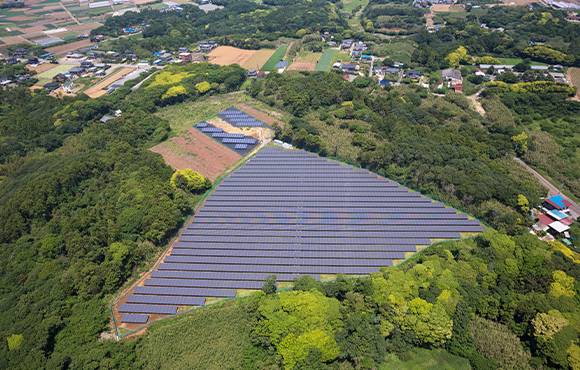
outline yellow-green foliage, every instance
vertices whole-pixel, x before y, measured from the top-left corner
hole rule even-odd
[[[570,324],[562,315],[558,310],[550,310],[548,314],[544,313],[538,313],[532,321],[535,336],[539,336],[543,337],[547,339],[552,337],[564,327]]]
[[[574,344],[567,349],[568,359],[569,365],[572,370],[580,370],[580,348],[578,345]]]
[[[157,86],[164,85],[170,85],[174,84],[179,83],[184,79],[192,75],[191,73],[185,72],[176,73],[172,73],[168,71],[163,71],[163,72],[156,74],[154,82],[147,87],[150,88]]]
[[[498,65],[500,64],[499,60],[494,58],[490,56],[485,56],[478,58],[475,63],[478,64],[483,64]]]
[[[518,205],[523,213],[525,213],[529,212],[529,202],[525,196],[521,194],[519,194],[517,200]]]
[[[334,335],[340,330],[342,323],[342,316],[339,309],[340,305],[338,300],[326,297],[318,291],[312,291],[300,291],[282,292],[277,295],[266,296],[261,300],[258,310],[263,318],[258,324],[256,329],[260,335],[267,335],[276,348],[279,355],[281,355],[286,369],[291,369],[300,361],[307,357],[310,348],[318,348],[321,353],[321,360],[325,362],[332,360],[338,357],[340,351]]]
[[[546,61],[550,63],[561,63],[570,64],[574,62],[575,58],[572,54],[568,55],[559,51],[552,49],[549,47],[541,45],[535,46],[530,46],[524,49],[524,53],[533,59],[541,60]]]
[[[187,93],[186,88],[180,85],[178,86],[174,86],[168,89],[166,93],[162,95],[162,99],[166,99],[179,96],[180,95],[186,95]]]
[[[550,294],[558,299],[561,296],[573,297],[577,294],[574,289],[574,284],[575,278],[568,276],[565,272],[557,270],[553,272],[554,283],[551,284],[550,290]]]
[[[211,89],[211,85],[207,82],[205,81],[195,85],[196,89],[200,92],[198,93],[204,93],[210,90]]]
[[[170,180],[171,186],[175,189],[179,188],[183,188],[195,193],[206,189],[207,185],[206,181],[204,177],[198,173],[189,169],[185,169],[183,170],[177,170],[172,176]]]
[[[571,250],[561,243],[557,241],[554,241],[549,243],[552,248],[552,252],[559,251],[576,262],[576,263],[580,263],[580,254]]]
[[[467,49],[466,49],[462,46],[461,45],[458,49],[451,53],[446,57],[445,56],[445,60],[449,61],[449,63],[455,67],[458,67],[461,63],[466,64],[470,64],[473,62],[473,58],[469,55],[467,53]]]
[[[570,96],[574,96],[578,89],[567,84],[557,83],[550,81],[545,81],[525,82],[513,84],[509,85],[504,82],[500,81],[491,81],[484,84],[484,86],[489,87],[496,87],[500,89],[500,91],[505,92],[511,91],[516,92],[531,92],[535,93],[542,92],[559,92],[568,94]]]
[[[9,351],[10,350],[14,350],[19,349],[23,341],[23,335],[19,334],[13,334],[12,336],[7,338]]]

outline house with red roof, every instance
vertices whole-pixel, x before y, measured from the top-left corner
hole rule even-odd
[[[561,196],[555,196],[545,200],[544,205],[545,208],[549,210],[553,210],[564,211],[568,209],[571,204],[569,201],[565,199]]]

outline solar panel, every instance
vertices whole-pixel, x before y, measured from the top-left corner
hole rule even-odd
[[[247,149],[247,146],[249,145],[245,144],[236,144],[235,147],[235,149]]]
[[[146,304],[173,305],[200,306],[205,304],[205,298],[197,297],[170,296],[159,296],[137,295],[129,295],[126,300],[127,303]]]
[[[149,315],[139,314],[134,314],[124,313],[121,319],[121,323],[136,323],[143,324],[147,322],[149,318]]]
[[[209,127],[205,127],[207,128],[202,128],[202,130],[201,131],[205,133],[216,133],[223,132],[223,129],[221,128]]]
[[[237,139],[225,138],[221,140],[223,143],[240,144],[254,144],[256,143],[256,139]]]
[[[134,294],[147,295],[162,295],[202,297],[236,297],[236,290],[232,289],[218,289],[196,288],[187,288],[165,287],[151,287],[137,286],[134,291]]]
[[[208,123],[206,122],[201,122],[197,124],[196,127],[199,128],[204,128],[208,126]]]
[[[153,270],[151,277],[153,278],[168,279],[189,279],[212,280],[225,281],[230,280],[263,282],[271,274],[263,273],[239,273],[217,272],[207,272],[185,271],[161,270]],[[277,281],[293,281],[293,279],[302,277],[305,274],[276,274]],[[311,277],[316,280],[320,280],[320,276],[312,273]]]
[[[178,307],[176,306],[150,305],[132,304],[121,304],[119,307],[118,312],[123,313],[140,313],[157,314],[161,314],[165,315],[170,314],[176,314]]]

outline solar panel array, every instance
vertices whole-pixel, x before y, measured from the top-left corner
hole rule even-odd
[[[355,169],[300,150],[286,150],[268,147],[262,150],[253,158],[222,181],[196,213],[192,223],[186,227],[168,255],[142,286],[138,286],[123,305],[123,312],[140,313],[151,313],[159,307],[167,307],[170,314],[178,306],[201,306],[208,297],[224,298],[234,297],[239,289],[258,290],[268,276],[275,274],[278,281],[290,281],[299,276],[310,275],[319,281],[321,274],[369,274],[406,257],[408,253],[416,252],[417,246],[428,245],[435,239],[459,238],[462,232],[478,232],[484,230],[477,220],[470,220],[467,216],[395,183],[364,170]]]
[[[246,144],[236,144],[235,147],[235,149],[247,149],[248,145]]]
[[[237,109],[232,107],[224,111],[219,111],[218,116],[233,126],[240,127],[261,127],[266,126],[264,123],[249,115]]]
[[[219,132],[221,133],[214,133],[212,134],[212,138],[244,138],[244,136],[243,134],[239,134],[231,133]]]
[[[205,133],[219,133],[223,132],[223,129],[221,128],[209,127],[205,127],[204,129],[203,127],[201,131]]]
[[[223,143],[240,144],[252,144],[252,145],[256,143],[256,139],[245,139],[229,138],[225,138],[221,140]]]
[[[208,123],[206,122],[201,122],[197,124],[196,127],[199,128],[203,128],[208,127]]]
[[[214,140],[221,141],[226,146],[244,156],[251,152],[259,142],[253,136],[246,136],[241,133],[229,133],[224,131],[223,128],[215,127],[204,121],[197,124],[195,127],[196,128],[207,135],[211,135]]]

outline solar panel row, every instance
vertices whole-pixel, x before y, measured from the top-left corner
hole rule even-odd
[[[249,145],[245,144],[236,144],[235,147],[235,149],[247,149],[247,146]]]
[[[279,258],[317,258],[340,259],[387,259],[394,258],[394,252],[390,251],[378,252],[356,251],[325,251],[317,250],[313,251],[293,250],[239,250],[235,249],[231,250],[202,249],[192,248],[190,249],[183,248],[171,250],[171,256],[200,256],[223,257],[256,257]]]
[[[208,297],[236,297],[236,290],[230,289],[219,289],[197,288],[183,288],[161,287],[151,287],[137,286],[134,291],[134,294],[147,295],[179,296]]]
[[[214,138],[243,138],[244,136],[244,134],[229,133],[223,132],[215,132],[217,133],[213,133],[212,136]]]
[[[136,323],[143,324],[147,322],[149,318],[149,315],[138,314],[134,314],[124,313],[121,319],[121,323]]]
[[[370,245],[374,244],[383,245],[387,243],[391,244],[410,245],[428,245],[431,243],[429,238],[412,237],[406,238],[397,238],[393,237],[388,239],[382,238],[313,238],[299,237],[293,238],[271,237],[231,237],[190,235],[188,236],[182,236],[179,240],[182,242],[200,242],[231,243],[272,244],[286,244],[289,242],[299,242],[303,244],[357,245]],[[444,236],[438,238],[460,238],[460,233],[448,233]]]
[[[216,133],[223,132],[223,129],[221,128],[209,127],[205,127],[207,128],[202,128],[202,130],[201,131],[205,133]]]
[[[196,127],[199,128],[204,128],[208,126],[208,123],[206,122],[201,122],[197,124]]]
[[[130,304],[121,304],[119,307],[118,312],[123,313],[140,313],[157,314],[161,314],[165,315],[170,314],[176,314],[178,307],[176,306],[150,305]]]
[[[300,224],[289,224],[283,225],[269,224],[268,228],[268,232],[278,231],[289,232],[302,232],[301,235],[305,232],[319,233],[332,231],[339,237],[345,232],[360,233],[377,232],[428,232],[432,231],[437,232],[441,231],[454,232],[477,232],[482,231],[482,226],[456,225],[388,225],[355,225],[351,224],[337,225],[311,224],[312,225]],[[202,224],[198,222],[193,224],[184,231],[182,235],[192,235],[202,230],[205,232],[201,235],[209,235],[206,230],[216,231],[215,234],[242,235],[239,233],[235,233],[232,231],[257,230],[264,230],[264,223],[250,224],[252,223],[242,223],[226,225],[222,224]],[[308,234],[305,236],[316,236],[319,234]],[[356,226],[356,230],[353,230],[353,226]]]
[[[227,250],[232,249],[250,251],[254,250],[273,251],[283,250],[298,251],[341,251],[364,252],[415,252],[416,248],[415,244],[401,245],[381,245],[377,244],[365,245],[352,245],[314,244],[299,244],[295,243],[279,244],[256,244],[226,243],[217,243],[213,242],[209,243],[197,242],[175,242],[172,251],[172,255],[179,255],[181,250],[187,249],[200,250],[208,249],[223,250]]]
[[[346,266],[363,267],[367,266],[376,267],[383,267],[388,266],[392,259],[404,259],[406,254],[398,252],[384,252],[389,254],[389,259],[375,259],[371,260],[355,259],[346,260],[344,259],[307,258],[291,257],[293,258],[261,258],[255,257],[251,258],[239,257],[216,257],[194,256],[166,256],[164,262],[167,263],[181,263],[204,264],[237,264],[242,265],[246,264],[253,265],[286,266]]]
[[[205,298],[197,297],[166,296],[142,295],[129,295],[126,300],[127,303],[144,304],[172,305],[187,306],[200,306],[205,304]]]
[[[453,217],[448,217],[444,219],[434,218],[424,218],[420,219],[407,217],[400,219],[394,218],[372,219],[366,219],[353,217],[322,218],[310,217],[304,218],[292,217],[290,213],[285,215],[278,214],[273,217],[229,217],[218,212],[210,214],[206,214],[196,217],[191,224],[187,225],[188,229],[199,228],[221,228],[226,229],[238,227],[238,224],[242,224],[255,225],[263,227],[264,224],[273,225],[282,225],[299,226],[303,229],[318,227],[327,227],[327,225],[342,225],[353,226],[372,225],[378,227],[438,225],[469,226],[480,226],[478,221],[465,218]]]
[[[352,206],[345,209],[328,207],[321,207],[299,204],[301,205],[287,205],[283,208],[271,208],[271,204],[267,206],[252,206],[236,207],[234,210],[236,215],[250,215],[254,214],[262,217],[279,212],[296,212],[296,217],[304,217],[300,214],[322,214],[329,215],[333,214],[337,215],[350,214],[367,214],[371,217],[384,217],[384,214],[393,214],[397,215],[410,214],[456,214],[455,210],[451,208],[429,208],[417,209],[408,207],[378,208],[367,208]],[[227,207],[221,203],[210,207],[202,206],[199,212],[210,212],[214,210],[222,212],[232,212],[232,207]]]
[[[263,284],[263,281],[245,281],[239,280],[235,281],[219,280],[205,280],[183,279],[145,279],[145,286],[181,287],[194,288],[208,288],[231,289],[254,289],[258,290],[262,288]]]
[[[228,280],[251,281],[263,282],[271,274],[265,273],[240,273],[218,272],[208,272],[186,271],[156,270],[151,273],[151,278],[170,279],[198,279],[205,280],[228,281]],[[291,281],[295,278],[299,278],[305,275],[303,274],[276,274],[277,281]],[[312,275],[310,276],[316,280],[320,280],[320,275]]]
[[[252,144],[252,145],[256,143],[256,139],[235,139],[225,138],[221,141],[224,143],[239,144]]]
[[[361,267],[343,266],[339,267],[329,266],[283,266],[251,265],[225,264],[213,265],[209,264],[161,263],[158,267],[159,270],[193,271],[218,272],[235,272],[280,274],[291,274],[295,273],[302,274],[336,274],[340,273],[354,275],[358,275],[369,274],[373,272],[379,271],[380,267]],[[392,261],[389,261],[389,264],[385,266],[392,266]],[[212,296],[208,294],[207,297]]]

